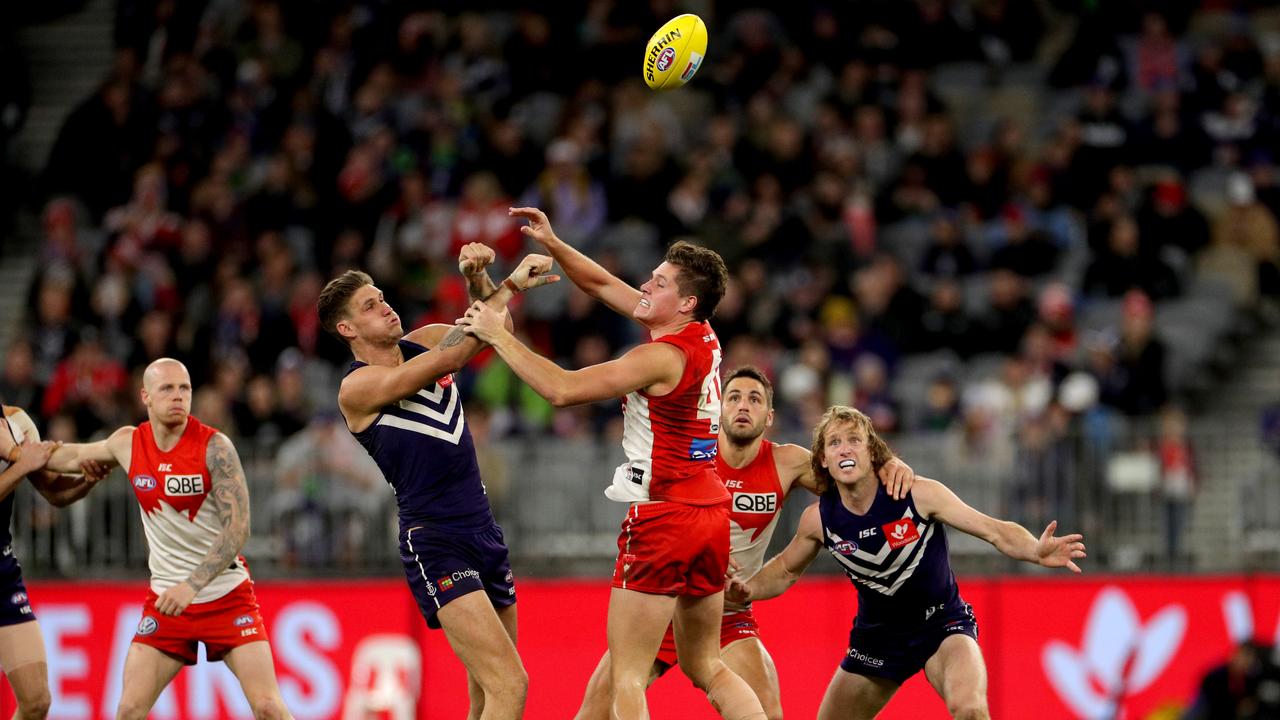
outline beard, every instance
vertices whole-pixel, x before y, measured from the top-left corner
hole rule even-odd
[[[732,422],[724,426],[725,434],[729,441],[735,445],[744,446],[749,444],[762,435],[764,431],[764,427],[763,423],[750,425],[750,427],[744,428]]]

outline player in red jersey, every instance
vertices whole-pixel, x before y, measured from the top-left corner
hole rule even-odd
[[[718,253],[686,243],[676,243],[638,291],[556,237],[544,213],[534,208],[511,209],[511,214],[531,221],[522,231],[542,245],[579,287],[618,312],[639,321],[651,339],[614,360],[570,372],[529,349],[503,327],[501,316],[479,302],[458,322],[470,333],[493,346],[512,370],[541,395],[560,407],[624,396],[624,449],[629,460],[617,469],[606,496],[630,504],[620,536],[608,617],[608,645],[612,660],[613,715],[624,719],[648,717],[644,694],[652,662],[668,625],[675,619],[675,641],[684,671],[723,717],[738,720],[766,717],[751,688],[721,661],[718,640],[729,548],[728,495],[714,467],[720,412],[720,345],[708,321],[723,294],[728,273]]]
[[[795,444],[776,444],[762,437],[773,421],[773,387],[765,374],[755,367],[743,366],[726,374],[716,468],[731,496],[731,572],[748,578],[760,569],[786,497],[797,485],[816,494],[818,490],[811,471],[809,450]],[[755,692],[770,720],[782,717],[778,680],[774,664],[760,637],[750,603],[732,603],[726,600],[720,628],[721,656],[726,665],[746,681]],[[610,655],[605,653],[591,678],[577,720],[608,718],[610,701]],[[891,458],[881,469],[879,477],[895,498],[906,494],[913,482],[914,472],[898,458]],[[673,631],[669,627],[650,672],[650,683],[678,663]]]
[[[257,719],[290,717],[279,692],[271,652],[246,564],[239,553],[249,534],[249,501],[244,472],[234,446],[226,436],[189,415],[193,389],[187,369],[177,360],[165,358],[152,362],[145,370],[141,395],[149,420],[138,427],[124,426],[101,442],[64,445],[52,454],[47,469],[73,473],[85,460],[124,466],[139,502],[148,543],[151,582],[141,621],[126,658],[117,719],[143,719],[182,666],[196,663],[198,643],[204,642],[209,661],[223,660],[236,676]]]

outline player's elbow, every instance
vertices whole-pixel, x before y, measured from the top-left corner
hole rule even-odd
[[[548,402],[558,409],[570,407],[579,403],[567,389],[558,388],[546,398]]]

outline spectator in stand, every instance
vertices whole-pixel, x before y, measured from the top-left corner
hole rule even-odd
[[[1085,271],[1082,290],[1087,295],[1110,297],[1120,297],[1133,288],[1141,290],[1150,297],[1158,299],[1173,297],[1180,293],[1179,282],[1172,269],[1158,257],[1141,254],[1138,225],[1130,216],[1122,216],[1111,224],[1107,249],[1093,260]]]
[[[41,405],[42,417],[51,417],[60,413],[72,414],[75,418],[79,437],[88,437],[105,427],[116,423],[128,383],[128,375],[123,366],[104,352],[96,330],[87,328],[80,333],[78,341],[70,355],[57,366],[52,375]]]
[[[1166,558],[1172,568],[1182,568],[1186,560],[1184,534],[1190,511],[1190,506],[1197,488],[1197,472],[1193,450],[1188,434],[1188,420],[1185,413],[1178,407],[1171,405],[1164,408],[1160,414],[1160,427],[1156,450],[1160,465],[1161,482],[1160,486],[1165,508]]]
[[[1252,182],[1247,175],[1240,173],[1232,176],[1228,183],[1227,193],[1229,205],[1213,226],[1213,241],[1215,245],[1234,245],[1245,251],[1256,265],[1257,285],[1260,294],[1272,297],[1280,297],[1280,228],[1275,217],[1265,205],[1257,201]]]
[[[268,511],[275,520],[272,524],[281,535],[291,564],[313,565],[331,561],[344,568],[355,567],[362,558],[370,530],[383,514],[389,514],[384,494],[370,492],[383,482],[381,473],[368,454],[360,450],[337,413],[331,410],[317,414],[305,428],[285,440],[277,452],[274,473],[279,482],[268,504]]]
[[[991,269],[1007,269],[1021,276],[1031,278],[1043,276],[1051,271],[1056,265],[1059,249],[1052,239],[1044,233],[1029,227],[1026,210],[1013,203],[1004,206],[1000,216],[1004,243],[991,254],[990,263]]]
[[[1142,255],[1168,257],[1170,251],[1178,256],[1180,266],[1185,267],[1191,258],[1209,243],[1209,228],[1204,216],[1188,202],[1186,190],[1176,176],[1163,179],[1154,184],[1138,217],[1138,223]]]
[[[920,272],[932,277],[945,277],[960,278],[971,274],[977,270],[977,262],[972,252],[966,243],[956,214],[943,211],[936,216],[931,225],[931,242],[921,262]]]
[[[978,318],[977,323],[982,332],[977,333],[975,351],[1011,353],[1016,351],[1028,327],[1036,319],[1036,309],[1027,295],[1027,280],[1009,269],[997,269],[990,273],[989,294],[985,312]]]
[[[4,357],[3,367],[0,371],[0,398],[14,407],[33,408],[39,407],[44,391],[44,386],[37,380],[34,366],[35,357],[31,343],[23,337],[10,344]]]

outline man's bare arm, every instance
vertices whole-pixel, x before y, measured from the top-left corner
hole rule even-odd
[[[125,426],[116,430],[107,439],[90,443],[64,443],[51,455],[45,468],[54,472],[71,474],[80,473],[83,462],[90,461],[111,465],[127,466],[131,454],[134,426]]]
[[[197,593],[219,574],[230,566],[248,539],[250,515],[248,491],[244,471],[237,453],[228,437],[218,432],[209,440],[206,456],[206,463],[209,469],[211,486],[207,501],[211,503],[222,529],[207,554],[186,581]]]

